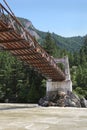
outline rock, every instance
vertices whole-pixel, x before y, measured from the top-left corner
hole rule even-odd
[[[40,105],[42,105],[44,102],[45,101],[44,98],[40,98],[39,102],[37,103]]]
[[[43,106],[47,107],[48,105],[49,107],[49,101],[44,101],[42,105]]]
[[[87,100],[85,98],[82,98],[80,99],[81,107],[87,108]]]
[[[62,97],[63,97],[67,94],[65,92],[59,91],[58,90],[58,95]]]
[[[50,102],[49,101],[49,106],[56,106],[56,103]]]
[[[45,100],[46,98],[45,96],[43,99],[42,97],[39,101],[39,105],[47,107],[48,105],[49,107],[49,101]]]
[[[65,107],[76,107],[76,103],[71,100],[70,98],[66,98],[64,103],[65,105]]]
[[[69,90],[67,93],[60,91],[56,92],[51,92],[43,98],[42,97],[39,101],[39,105],[43,106],[47,106],[45,107],[49,106],[53,106],[68,107],[81,107],[80,100],[78,97],[79,96],[77,96],[71,92]]]
[[[45,96],[47,100],[54,102],[56,101],[57,98],[58,100],[58,95],[56,91],[52,91],[54,92],[50,92]]]
[[[71,100],[72,103],[71,104],[72,107],[81,107],[80,101],[79,97],[72,92],[68,91],[67,94],[68,95],[70,100]],[[72,106],[73,105],[75,106]]]
[[[59,99],[57,102],[56,106],[64,107],[65,106],[64,101],[64,99]]]

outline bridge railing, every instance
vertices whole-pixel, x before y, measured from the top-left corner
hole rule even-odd
[[[28,41],[30,47],[33,47],[36,51],[37,52],[41,54],[42,56],[43,57],[47,59],[47,60],[50,64],[51,65],[55,67],[53,68],[55,68],[59,71],[61,72],[59,73],[62,73],[61,68],[60,70],[56,63],[53,57],[50,56],[38,43],[35,38],[30,35],[30,34],[19,21],[15,16],[16,15],[14,15],[10,12],[0,3],[0,20],[5,22],[8,26],[10,29],[11,27],[15,30],[14,31],[18,32],[16,33],[22,37],[19,38],[26,39],[24,40]]]
[[[32,42],[32,38],[30,34],[27,32],[23,26],[14,15],[9,12],[1,3],[0,5],[0,20],[4,21],[7,25],[8,23],[9,29],[10,27],[14,28],[14,29],[17,33],[21,35],[21,38],[25,38],[23,39],[30,41],[31,44],[29,45],[35,46],[35,44],[36,43]]]

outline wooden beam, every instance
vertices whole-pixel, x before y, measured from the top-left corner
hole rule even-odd
[[[14,30],[13,28],[2,28],[4,29],[0,29],[0,33],[6,32],[10,32]]]
[[[0,40],[0,44],[7,43],[12,43],[25,41],[25,39],[12,39],[10,40]]]
[[[46,67],[46,63],[44,62],[40,63],[32,62],[29,64],[34,65],[39,65],[45,67]]]
[[[36,61],[40,60],[41,61],[42,60],[43,62],[42,57],[29,57],[29,60],[27,56],[27,60],[25,57],[24,59],[22,56],[19,57],[22,57],[22,61],[23,59],[24,61],[35,60],[35,61],[38,60]],[[30,56],[32,55],[27,55]]]
[[[7,51],[13,51],[22,50],[26,50],[31,49],[31,47],[21,47],[19,48],[5,48],[2,50]],[[32,48],[32,49],[33,49],[34,48]]]
[[[38,64],[34,63],[36,64],[32,63],[34,64],[30,63],[32,66],[36,66],[38,69],[38,67],[44,69],[44,70],[47,69],[51,71],[53,71],[51,67],[50,69],[50,67],[45,65],[46,64],[39,64],[41,63]]]
[[[12,54],[15,56],[19,56],[17,57],[24,56],[31,56],[35,55],[35,56],[40,54],[36,53],[25,53],[23,54]]]
[[[34,57],[30,57],[24,58],[26,57],[20,57],[20,59],[26,62],[29,61],[34,62],[32,61],[40,63],[41,61],[41,63],[45,63],[45,64],[49,62],[43,60],[45,59],[42,58]]]

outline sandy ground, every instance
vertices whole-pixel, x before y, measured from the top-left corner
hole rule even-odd
[[[0,130],[87,130],[87,107],[86,109],[80,108],[67,108],[49,107],[45,108],[43,107],[39,107],[35,104],[16,104],[0,104]]]

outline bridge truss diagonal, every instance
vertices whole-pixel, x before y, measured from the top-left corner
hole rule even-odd
[[[0,5],[0,47],[4,49],[3,50],[9,51],[10,52],[19,59],[26,63],[27,64],[35,69],[42,74],[48,79],[52,79],[54,81],[61,81],[65,80],[65,75],[62,70],[58,67],[54,59],[54,58],[49,55],[48,54],[38,43],[30,34],[21,24],[17,19],[17,18],[12,15],[1,3]]]

